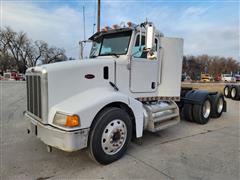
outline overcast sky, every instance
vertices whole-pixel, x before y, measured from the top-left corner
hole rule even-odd
[[[239,61],[239,41],[239,19],[240,15],[239,13],[240,5],[238,0],[211,1],[203,0],[176,0],[170,1],[164,0],[162,1],[158,0],[154,1],[150,0],[129,0],[123,1],[115,0],[102,0],[102,7],[101,26],[111,26],[114,24],[131,21],[137,24],[143,22],[146,18],[154,23],[159,30],[163,32],[165,36],[180,37],[184,38],[184,55],[194,55],[205,54],[228,57],[233,57]],[[27,32],[28,36],[33,40],[43,40],[54,46],[65,48],[67,55],[78,58],[78,42],[83,39],[83,18],[82,7],[85,6],[86,26],[86,33],[88,38],[93,32],[93,23],[96,23],[96,0],[92,1],[58,0],[16,1],[6,0],[8,1],[1,1],[1,27],[9,26],[14,30]]]

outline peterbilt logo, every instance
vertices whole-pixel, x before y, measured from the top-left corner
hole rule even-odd
[[[92,79],[96,77],[92,74],[86,74],[85,77],[87,79]]]

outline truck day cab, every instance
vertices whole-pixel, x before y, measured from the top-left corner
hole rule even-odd
[[[24,114],[25,119],[30,123],[28,132],[32,132],[46,144],[50,147],[54,147],[68,152],[88,148],[92,158],[102,164],[108,164],[121,158],[126,151],[132,138],[142,138],[144,130],[154,132],[167,128],[180,122],[180,111],[187,120],[203,124],[207,123],[210,117],[219,117],[226,108],[225,100],[221,94],[189,89],[181,89],[181,75],[183,52],[183,39],[166,37],[154,27],[153,23],[146,22],[139,25],[128,23],[128,27],[106,28],[100,32],[95,33],[90,39],[92,43],[92,48],[88,59],[69,61],[30,68],[27,71],[27,110]]]

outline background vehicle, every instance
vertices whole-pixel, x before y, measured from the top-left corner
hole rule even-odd
[[[240,81],[240,75],[238,74],[235,75],[236,81]]]
[[[222,74],[222,81],[227,82],[236,82],[236,78],[234,77],[230,74]]]
[[[214,80],[217,81],[221,81],[222,79],[221,74],[219,74],[215,76]]]
[[[25,79],[25,75],[21,73],[18,73],[16,81],[17,80],[24,81]]]
[[[3,75],[5,80],[15,80],[17,81],[22,80],[20,81],[25,80],[25,75],[21,73],[19,73],[16,71],[10,71],[2,74],[5,74]]]
[[[186,79],[185,77],[184,82],[191,82],[192,80],[190,76],[186,76]]]
[[[19,73],[16,71],[11,71],[11,79],[17,80],[15,81],[23,80],[23,74]]]
[[[11,72],[5,72],[7,73],[3,73],[3,76],[5,80],[13,80],[11,74]]]
[[[212,76],[211,78],[210,74],[203,74],[202,72],[201,76],[201,80],[199,81],[204,82],[210,82],[212,80]]]
[[[92,158],[102,164],[108,164],[121,158],[126,151],[130,142],[134,138],[141,140],[144,131],[156,132],[170,127],[179,123],[181,111],[187,120],[201,124],[206,124],[211,117],[218,118],[226,108],[226,103],[222,94],[196,90],[188,88],[181,89],[181,82],[183,51],[183,39],[166,37],[160,31],[156,30],[153,23],[147,22],[136,25],[129,22],[127,27],[112,26],[113,28],[106,28],[89,38],[92,42],[92,47],[89,59],[83,59],[79,61],[70,61],[29,68],[26,73],[28,106],[24,116],[30,123],[28,131],[36,134],[51,150],[52,146],[65,151],[75,151],[87,147]]]
[[[190,76],[185,74],[182,74],[181,79],[182,82],[191,82],[192,80]]]

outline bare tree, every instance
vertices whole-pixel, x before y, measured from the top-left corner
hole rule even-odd
[[[31,43],[30,41],[27,37],[25,33],[21,32],[17,33],[8,27],[6,29],[2,30],[1,29],[0,37],[1,41],[3,44],[3,48],[2,52],[5,54],[7,54],[12,57],[15,61],[19,71],[21,72],[25,72],[27,63],[28,55],[29,55],[29,51],[31,51],[30,45]]]
[[[13,58],[7,54],[4,54],[0,53],[0,71],[3,72],[9,69],[17,69],[16,64]]]
[[[45,57],[43,61],[44,64],[52,63],[56,62],[63,61],[67,60],[67,57],[65,55],[65,50],[60,48],[52,47],[46,50],[48,51],[45,53]]]
[[[12,57],[9,59],[14,59],[15,62],[17,67],[20,72],[25,72],[28,67],[36,66],[38,64],[54,63],[55,62],[63,61],[67,60],[67,58],[65,54],[65,50],[60,48],[54,47],[49,47],[47,43],[43,41],[35,41],[34,43],[27,37],[26,33],[22,32],[17,33],[13,31],[10,27],[5,27],[7,28],[1,29],[0,36],[0,51],[2,64],[8,62],[7,57]],[[5,58],[4,60],[2,59]]]
[[[208,73],[214,76],[219,75],[223,73],[236,73],[240,71],[240,63],[235,60],[232,58],[227,58],[215,56],[202,55],[200,56],[184,56],[183,61],[183,73],[187,73],[191,78],[195,80],[199,78],[201,73]]]
[[[29,52],[28,67],[32,67],[37,65],[38,63],[40,64],[41,62],[42,64],[41,59],[43,59],[43,56],[44,58],[48,50],[48,44],[46,42],[38,40],[39,41],[35,41],[33,45],[32,43],[31,51]]]

